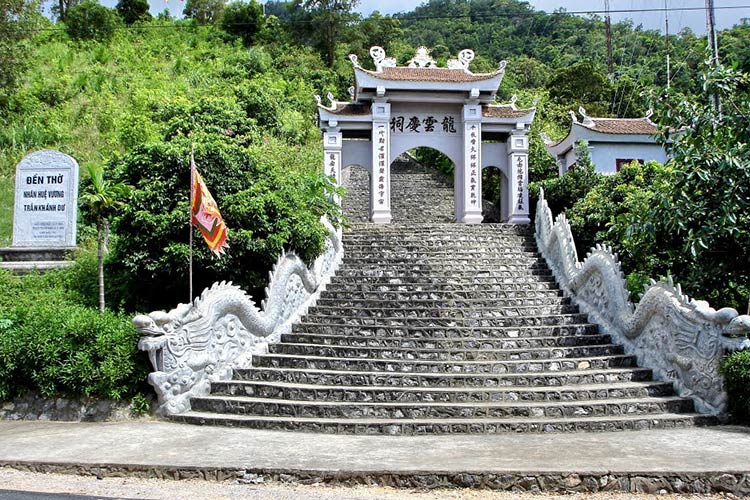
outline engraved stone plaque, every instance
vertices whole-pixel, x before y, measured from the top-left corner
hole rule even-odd
[[[76,231],[79,167],[75,159],[58,151],[46,150],[33,153],[27,156],[16,167],[13,239],[13,247],[72,247],[76,245]]]

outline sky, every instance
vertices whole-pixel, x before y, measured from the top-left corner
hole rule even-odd
[[[687,26],[698,35],[706,32],[705,0],[610,0],[613,23],[626,18],[632,19],[635,25],[641,25],[646,29],[665,29],[665,12],[615,12],[645,9],[663,8],[666,3],[668,9],[677,9],[668,12],[670,33],[677,33]],[[722,29],[728,28],[740,22],[741,18],[750,18],[750,0],[715,0],[717,28]],[[552,12],[559,7],[571,12],[604,11],[604,0],[526,0],[537,10]],[[398,12],[409,11],[422,4],[426,0],[361,0],[358,11],[367,16],[376,9],[383,14],[393,14]],[[167,8],[176,17],[181,17],[184,4],[182,0],[149,0],[152,14],[157,14]],[[104,5],[114,6],[118,0],[101,0]],[[678,10],[684,8],[699,9],[690,11]]]

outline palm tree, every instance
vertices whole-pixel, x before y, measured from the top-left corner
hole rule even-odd
[[[104,179],[104,168],[99,165],[87,164],[87,170],[91,180],[91,187],[81,198],[81,204],[87,207],[96,220],[97,236],[98,279],[99,299],[99,310],[103,313],[105,309],[104,274],[103,262],[105,253],[107,253],[107,244],[109,236],[109,218],[116,209],[124,205],[123,199],[127,197],[132,188],[122,183],[112,184]]]

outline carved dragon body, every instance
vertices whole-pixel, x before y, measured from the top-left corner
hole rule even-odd
[[[340,233],[324,220],[329,233],[324,252],[309,269],[295,253],[283,253],[270,273],[266,296],[261,309],[256,307],[251,297],[238,287],[226,282],[216,283],[207,289],[191,304],[181,304],[169,312],[156,311],[149,314],[136,316],[133,321],[135,328],[143,335],[139,342],[139,349],[147,351],[155,371],[149,375],[149,382],[155,389],[159,398],[159,413],[174,414],[190,410],[190,398],[210,393],[210,382],[231,378],[233,369],[250,365],[253,354],[264,352],[269,343],[278,342],[282,334],[290,331],[292,325],[315,301],[318,295],[341,261],[343,254]]]
[[[727,308],[716,311],[702,301],[691,300],[683,294],[679,285],[675,286],[671,278],[666,282],[651,282],[637,306],[633,305],[616,255],[606,246],[598,246],[579,263],[570,227],[564,215],[560,215],[553,224],[551,212],[541,191],[536,213],[536,238],[539,249],[565,292],[573,297],[584,312],[607,333],[624,346],[627,352],[637,356],[641,365],[651,369],[657,379],[672,381],[679,395],[693,398],[697,411],[717,415],[726,413],[727,399],[719,369],[720,359],[726,352],[746,348],[750,343],[747,338],[750,328],[750,316],[740,316],[735,309]]]

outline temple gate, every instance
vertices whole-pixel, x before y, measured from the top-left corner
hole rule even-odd
[[[370,53],[375,65],[375,71],[364,69],[359,63],[356,55],[349,55],[355,74],[355,85],[349,89],[352,100],[347,102],[338,101],[329,93],[330,106],[324,106],[318,96],[319,125],[323,133],[324,171],[342,184],[342,169],[357,164],[370,172],[370,220],[376,223],[391,223],[390,165],[402,153],[418,147],[431,147],[446,155],[455,165],[454,181],[455,217],[456,222],[472,224],[482,222],[482,169],[496,166],[502,173],[502,197],[501,216],[505,223],[529,224],[528,177],[528,134],[536,109],[517,109],[514,102],[506,104],[494,104],[496,93],[504,75],[506,63],[502,62],[494,73],[474,74],[468,68],[474,57],[473,51],[463,49],[456,60],[449,60],[446,68],[439,68],[424,47],[419,48],[415,57],[404,67],[397,67],[395,59],[387,56],[381,47],[371,47]]]

